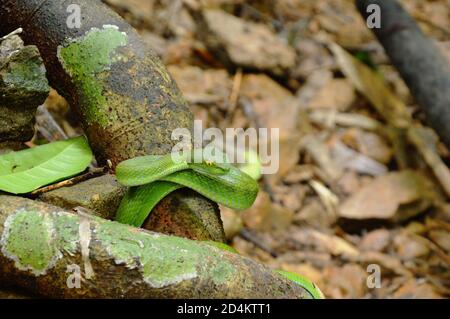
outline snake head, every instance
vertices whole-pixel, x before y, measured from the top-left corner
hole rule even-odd
[[[197,164],[195,163],[189,164],[189,167],[193,170],[205,175],[223,175],[227,173],[230,169],[229,167],[223,164],[213,162],[207,163],[206,162]]]

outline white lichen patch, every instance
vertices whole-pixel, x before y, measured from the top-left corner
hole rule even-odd
[[[105,24],[101,27],[104,29],[109,29],[120,30],[119,26],[110,24]],[[122,35],[127,36],[126,32],[121,31]],[[95,28],[91,28],[91,30],[93,29],[97,29]]]

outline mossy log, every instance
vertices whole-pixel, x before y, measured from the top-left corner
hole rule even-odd
[[[131,227],[90,215],[78,215],[47,204],[18,197],[0,196],[0,281],[7,284],[11,282],[33,293],[55,298],[308,298],[309,294],[298,285],[254,261],[215,247],[206,243],[173,236],[165,235]]]
[[[137,33],[132,27],[99,0],[2,0],[0,7],[0,32],[6,34],[19,27],[23,28],[23,39],[28,43],[34,44],[39,48],[48,72],[50,84],[58,90],[78,112],[90,144],[99,163],[103,164],[110,160],[114,168],[121,161],[141,155],[154,154],[164,154],[170,152],[176,142],[171,137],[173,130],[177,128],[193,129],[193,117],[177,86],[160,60],[139,37]],[[200,208],[203,214],[208,215],[211,221],[204,225],[199,218],[193,218],[198,212],[188,209],[175,213],[186,214],[185,220],[193,221],[187,228],[176,225],[167,228],[180,230],[177,235],[200,239],[211,239],[222,242],[225,238],[217,205],[197,193],[194,208]],[[166,212],[165,207],[173,207],[170,203],[178,197],[184,198],[185,190],[180,190],[166,197],[154,210],[169,215],[174,211]],[[70,24],[71,14],[70,8],[78,7],[81,18],[79,26]],[[157,218],[157,214],[152,214],[151,218]],[[174,222],[178,219],[166,219]],[[156,228],[155,231],[164,231]]]

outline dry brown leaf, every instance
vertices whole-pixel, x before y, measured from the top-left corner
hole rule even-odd
[[[367,266],[367,265],[374,264],[380,266],[381,270],[381,276],[387,276],[392,274],[396,274],[402,276],[408,277],[412,277],[413,275],[401,262],[399,259],[394,256],[389,255],[374,251],[370,251],[366,252],[362,252],[358,257],[357,260],[363,264]]]
[[[297,211],[302,207],[305,196],[306,195],[307,187],[303,185],[293,185],[287,188],[288,190],[285,194],[281,194],[276,196],[277,200],[279,201],[286,207],[293,211]]]
[[[318,181],[314,180],[311,180],[309,184],[312,187],[319,197],[325,209],[329,216],[329,220],[335,221],[334,220],[336,219],[337,215],[337,208],[339,204],[339,198],[328,188],[322,183]]]
[[[342,267],[337,267],[333,266],[325,268],[323,275],[323,279],[324,283],[323,287],[324,293],[328,298],[361,298],[365,295],[367,287],[366,282],[367,274],[362,267],[356,264],[347,264]]]
[[[362,185],[360,176],[354,171],[346,171],[342,176],[337,182],[337,185],[342,193],[346,195],[349,195],[357,191],[361,188]]]
[[[263,70],[272,72],[279,75],[288,70],[294,66],[296,57],[294,49],[287,45],[264,24],[249,22],[229,14],[221,10],[210,9],[203,12],[207,28],[198,28],[199,33],[204,33],[205,44],[214,51],[220,49],[222,55],[226,54],[231,62],[236,65],[248,68]]]
[[[303,164],[305,165],[297,165],[291,169],[289,173],[287,174],[283,180],[285,183],[290,184],[294,184],[302,182],[307,181],[313,178],[315,173],[313,165]]]
[[[412,278],[409,280],[396,291],[393,296],[395,298],[399,298],[404,299],[408,298],[413,299],[436,299],[443,298],[438,294],[437,294],[433,287],[422,280]]]
[[[241,212],[241,215],[245,225],[249,228],[255,230],[264,228],[264,225],[267,220],[270,213],[271,207],[271,202],[270,197],[268,193],[264,191],[259,191],[259,192],[253,205],[248,209]]]
[[[368,132],[358,128],[350,128],[345,131],[341,138],[342,141],[359,152],[383,164],[388,164],[392,158],[393,152],[392,148],[388,144],[386,140],[379,135],[373,132]]]
[[[390,242],[391,234],[388,230],[384,229],[379,229],[370,232],[364,235],[359,245],[359,248],[364,251],[376,251],[381,252],[387,248]]]
[[[304,136],[301,142],[304,148],[314,161],[327,176],[327,178],[333,181],[338,179],[342,175],[343,171],[342,167],[340,166],[332,160],[329,148],[328,147],[323,140],[323,137],[311,134]]]
[[[326,211],[319,198],[318,197],[312,198],[308,198],[308,202],[304,204],[301,210],[295,215],[294,220],[297,224],[306,224],[315,227],[319,228],[323,228],[330,227],[336,220],[335,216],[330,216]]]
[[[339,209],[339,213],[340,217],[352,219],[393,219],[399,211],[400,205],[414,204],[422,201],[428,204],[424,207],[420,205],[413,205],[413,207],[407,207],[412,209],[416,208],[421,210],[414,212],[418,213],[429,206],[430,202],[431,190],[427,179],[414,171],[406,170],[407,171],[396,172],[377,177],[347,199],[342,204]],[[407,213],[414,213],[412,210]]]
[[[355,100],[356,96],[353,86],[349,83],[347,79],[338,79],[332,78],[325,83],[325,84],[308,103],[307,106],[308,109],[332,109],[340,111],[344,111],[348,109],[352,104]]]
[[[407,260],[416,258],[423,257],[429,254],[430,250],[423,242],[416,240],[414,236],[407,235],[409,234],[402,232],[395,236],[393,240],[393,244],[398,256],[403,260]]]
[[[180,88],[184,96],[190,104],[195,104],[212,106],[216,105],[222,109],[226,109],[229,95],[230,95],[232,84],[231,80],[225,70],[217,70],[213,69],[207,70],[203,70],[198,67],[192,66],[168,66],[168,70]]]
[[[332,236],[321,233],[317,231],[312,231],[312,238],[326,247],[332,255],[337,256],[342,256],[346,258],[353,258],[359,254],[358,249],[353,245],[341,238],[336,236]]]

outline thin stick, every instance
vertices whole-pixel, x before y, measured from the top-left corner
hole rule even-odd
[[[71,178],[51,185],[40,188],[36,190],[31,193],[31,197],[36,197],[43,194],[60,188],[74,185],[92,178],[102,174],[105,172],[105,168],[101,167],[102,168],[94,168],[89,171],[89,172],[82,175]]]

